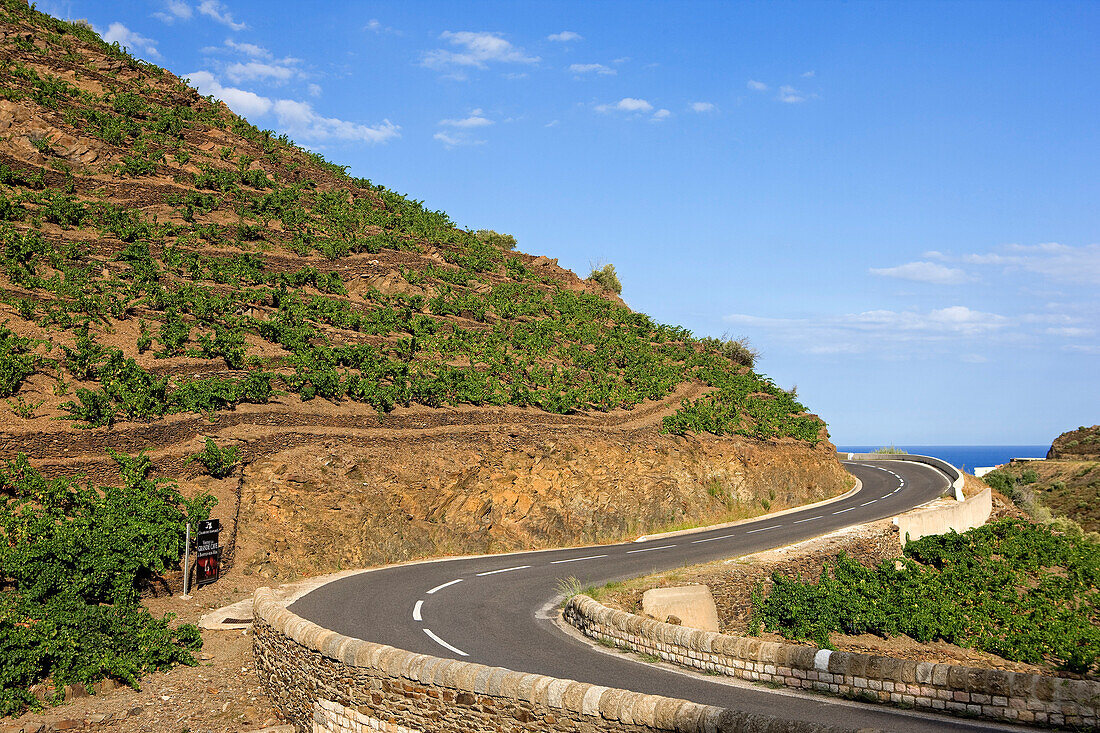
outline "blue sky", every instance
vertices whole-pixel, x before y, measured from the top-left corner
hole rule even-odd
[[[747,336],[763,354],[757,366],[825,418],[836,443],[1044,444],[1064,430],[1100,422],[1100,74],[1100,5],[1093,3],[806,3],[246,2],[242,0],[52,1],[38,7],[66,18],[88,18],[101,33],[216,95],[259,127],[276,129],[363,176],[446,210],[460,225],[513,233],[524,251],[555,257],[584,276],[594,261],[615,263],[630,306],[703,335]]]

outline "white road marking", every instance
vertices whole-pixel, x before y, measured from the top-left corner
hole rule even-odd
[[[424,632],[437,643],[447,649],[461,656],[468,656],[468,654],[448,643],[442,639],[429,629],[424,627]]]
[[[725,535],[716,537],[702,539],[693,541],[692,544],[704,543],[728,538],[736,536],[732,534]]]
[[[454,580],[444,583],[425,592],[428,594],[433,594],[440,590],[463,581],[462,577]]]
[[[625,554],[631,554],[651,551],[667,549],[672,548],[677,546],[675,545],[665,545],[667,546],[652,547],[629,551]]]
[[[518,566],[501,569],[479,573],[475,574],[479,577],[500,573],[508,572],[516,570],[525,569],[531,567],[530,565],[526,565],[522,566]]]
[[[599,558],[607,557],[606,553],[605,554],[597,555],[554,561],[549,564],[557,564],[568,563]]]
[[[881,500],[887,499],[888,497],[892,495],[893,494],[888,494],[878,498]]]
[[[823,518],[823,515],[813,517],[794,521],[796,522],[793,523],[801,523]]]
[[[422,615],[421,613],[423,604],[423,600],[419,600],[415,603],[412,614],[414,620],[419,622],[423,621]]]
[[[849,508],[835,512],[831,514],[835,515],[851,511],[857,507],[849,507]]]
[[[863,507],[861,506],[867,506],[871,504],[875,503],[879,500],[875,499],[877,500],[872,500],[864,503],[859,506]]]
[[[746,533],[752,533],[766,531],[772,529],[778,528],[784,525],[774,525],[772,526],[766,527],[753,530],[750,530]]]

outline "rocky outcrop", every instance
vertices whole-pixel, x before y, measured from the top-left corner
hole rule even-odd
[[[1047,459],[1074,459],[1079,460],[1100,459],[1100,424],[1089,427],[1082,426],[1075,430],[1063,433],[1054,440],[1047,454]]]
[[[400,440],[375,440],[360,446],[339,441],[288,450],[254,462],[244,474],[238,566],[274,579],[441,555],[498,552],[623,540],[670,527],[711,523],[753,516],[831,497],[848,489],[850,479],[828,451],[794,443],[769,444],[745,439],[716,437],[678,438],[644,430],[642,435],[617,435],[590,429],[515,426],[457,435],[402,436]]]

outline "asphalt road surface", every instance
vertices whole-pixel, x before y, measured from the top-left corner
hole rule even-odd
[[[354,575],[318,588],[295,602],[290,611],[341,634],[415,652],[664,696],[791,719],[889,731],[960,731],[1017,730],[1021,728],[902,710],[781,689],[771,689],[728,678],[709,676],[643,663],[634,656],[607,651],[568,634],[555,624],[560,579],[574,577],[584,584],[601,584],[677,567],[739,556],[794,543],[848,526],[890,517],[942,495],[949,483],[946,475],[925,464],[887,460],[844,464],[862,483],[861,491],[839,502],[721,529],[631,543],[427,562],[392,567]]]

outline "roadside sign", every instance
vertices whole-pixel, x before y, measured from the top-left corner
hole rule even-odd
[[[220,568],[220,554],[221,550],[219,542],[220,520],[216,519],[211,519],[198,522],[196,548],[197,552],[196,585],[201,586],[212,583],[218,580]]]

